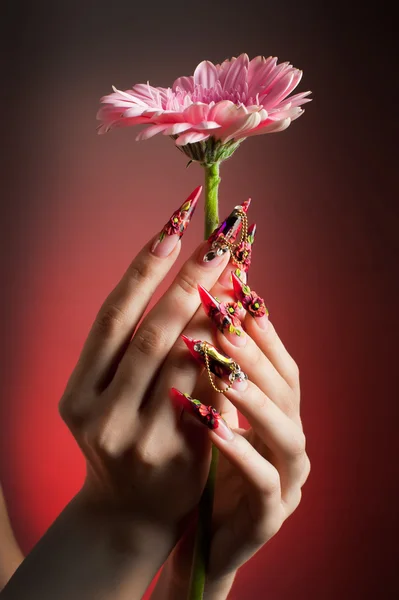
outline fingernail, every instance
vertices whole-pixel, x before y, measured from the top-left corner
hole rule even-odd
[[[269,313],[266,307],[263,299],[250,289],[250,287],[245,283],[233,272],[232,277],[234,293],[237,300],[241,302],[247,312],[256,319],[258,324],[261,329],[266,329],[268,325],[268,317]]]
[[[267,314],[264,315],[256,319],[256,322],[260,329],[264,330],[265,332],[268,328],[269,326],[269,319]]]
[[[192,398],[189,394],[184,394],[175,388],[172,388],[170,392],[173,398],[178,402],[191,414],[197,418],[200,422],[211,430],[215,432],[218,436],[227,441],[231,440],[235,437],[233,433],[218,411],[213,407],[204,405],[199,400]]]
[[[226,253],[229,249],[229,244],[233,244],[242,226],[242,212],[246,213],[249,207],[250,199],[249,199],[240,205],[236,206],[227,218],[215,230],[208,239],[208,243],[211,245],[210,249],[203,258],[203,262],[209,262],[215,260],[217,256],[220,256]]]
[[[155,241],[151,250],[153,254],[159,257],[165,257],[169,256],[176,246],[179,240],[183,235],[194,213],[198,199],[202,190],[202,186],[199,186],[194,190],[181,206],[181,207],[174,212],[160,233],[159,237]]]
[[[247,389],[248,385],[248,381],[245,379],[241,380],[235,380],[232,386],[233,388],[234,389],[238,391],[244,391]]]
[[[252,254],[252,246],[254,242],[256,231],[256,224],[252,224],[249,228],[247,234],[246,239],[243,239],[237,247],[233,251],[231,260],[233,264],[237,265],[239,269],[244,272],[248,271],[251,264]]]
[[[199,258],[199,263],[203,266],[210,268],[215,268],[219,266],[225,259],[226,251],[220,251],[219,253],[215,252],[211,258],[211,252],[207,252],[204,257],[203,251],[203,247],[201,247]],[[207,259],[204,258],[209,255]]]
[[[241,327],[241,322],[236,315],[236,306],[238,309],[238,303],[233,303],[221,302],[210,294],[203,286],[198,285],[198,289],[203,307],[207,315],[218,329],[225,334],[231,336],[242,339],[237,345],[244,346],[247,340],[243,341],[246,337],[244,332]]]
[[[219,378],[228,379],[230,383],[234,383],[245,382],[248,378],[239,365],[233,359],[217,349],[214,345],[207,341],[195,340],[184,335],[181,335],[191,354],[200,364],[206,367],[207,361],[210,371]]]

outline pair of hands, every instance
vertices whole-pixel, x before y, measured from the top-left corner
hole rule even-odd
[[[180,236],[185,227],[174,231],[170,224],[166,239],[159,244],[158,235],[144,247],[100,309],[60,403],[60,412],[87,459],[87,477],[82,490],[41,543],[48,555],[64,537],[65,555],[57,558],[57,565],[89,556],[92,563],[84,572],[80,589],[73,592],[73,598],[140,598],[154,575],[173,549],[153,596],[154,600],[186,599],[190,569],[194,514],[206,482],[213,443],[221,450],[216,481],[212,542],[206,592],[208,600],[226,598],[237,569],[277,532],[284,521],[300,503],[301,490],[310,470],[299,413],[299,378],[297,366],[284,347],[271,323],[246,314],[242,322],[242,334],[239,339],[214,330],[204,311],[199,310],[198,283],[222,300],[232,300],[230,252],[203,262],[210,243],[202,243],[184,265],[159,302],[141,319],[154,293],[177,259],[181,248]],[[195,339],[209,340],[212,336],[217,346],[241,366],[249,378],[247,385],[218,395],[201,374],[202,368],[192,359],[180,337],[182,333]],[[224,439],[198,422],[169,398],[172,387],[188,393],[206,404],[215,406],[232,429],[231,439]],[[37,574],[41,548],[24,571],[29,575],[29,568]],[[5,598],[19,598],[18,576]],[[249,430],[239,429],[238,410],[246,417],[250,425]],[[89,582],[91,567],[94,573],[99,572],[98,589]],[[42,599],[52,589],[50,584],[39,593]],[[58,598],[70,598],[67,591]]]
[[[123,516],[128,536],[131,522],[133,531],[139,514],[143,528],[157,526],[167,539],[176,541],[187,527],[190,515],[198,503],[205,484],[210,462],[210,440],[221,452],[217,474],[214,513],[214,526],[209,567],[208,594],[224,580],[228,588],[236,570],[273,536],[300,502],[301,490],[310,470],[299,413],[299,376],[297,366],[284,347],[271,323],[266,327],[247,313],[243,321],[244,334],[238,347],[233,337],[216,332],[216,344],[240,365],[250,378],[246,390],[231,389],[223,395],[212,391],[206,378],[199,377],[201,369],[190,357],[180,337],[182,333],[196,339],[208,339],[213,335],[210,323],[199,307],[198,283],[223,300],[232,300],[229,252],[207,263],[202,260],[209,247],[207,242],[200,245],[182,268],[165,294],[140,323],[141,318],[153,294],[176,260],[180,251],[180,240],[167,256],[155,256],[152,239],[133,261],[122,279],[102,306],[60,404],[60,411],[86,456],[88,468],[86,484],[82,492],[87,502]],[[233,439],[228,441],[198,425],[170,401],[170,390],[173,386],[218,409],[235,433]],[[171,584],[184,596],[191,560],[190,553],[179,551],[179,545],[171,558]],[[238,409],[252,426],[246,431],[238,427]],[[187,549],[187,537],[179,543]],[[163,596],[158,588],[157,597]]]

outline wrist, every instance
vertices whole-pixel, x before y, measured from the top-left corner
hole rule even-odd
[[[172,532],[143,520],[131,518],[128,523],[124,515],[88,500],[84,492],[80,492],[61,514],[19,568],[3,591],[4,600],[45,600],[57,598],[57,600],[93,600],[98,598],[114,600],[139,600],[167,556],[174,542]]]

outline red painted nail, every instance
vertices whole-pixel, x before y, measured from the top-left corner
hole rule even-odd
[[[184,409],[195,417],[204,425],[214,432],[220,437],[225,440],[231,440],[234,438],[234,434],[228,426],[218,411],[214,407],[205,405],[198,400],[193,398],[189,394],[184,394],[175,388],[171,388],[170,393],[173,399],[183,406]]]
[[[172,252],[179,240],[183,235],[193,215],[200,195],[202,190],[202,186],[198,186],[185,201],[172,215],[167,223],[166,223],[159,236],[154,243],[151,251],[157,256],[162,257],[166,257]]]
[[[258,318],[266,316],[266,318],[269,314],[265,304],[264,300],[253,291],[250,288],[246,283],[242,282],[238,276],[232,271],[232,278],[234,293],[238,301],[241,302],[243,306],[253,317]]]
[[[209,367],[212,373],[221,378],[228,378],[231,383],[243,381],[248,379],[247,375],[243,372],[238,364],[230,357],[218,350],[214,345],[207,341],[195,340],[184,335],[181,335],[189,350],[192,355],[201,365],[206,366],[205,355],[205,350],[207,354]]]
[[[211,249],[206,253],[203,259],[204,262],[209,262],[215,258],[227,252],[229,249],[225,242],[234,243],[242,227],[242,212],[247,212],[251,200],[249,199],[240,205],[236,206],[227,218],[215,230],[208,239],[208,241],[211,245]]]

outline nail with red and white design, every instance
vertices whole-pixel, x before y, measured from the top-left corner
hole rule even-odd
[[[183,235],[193,215],[200,195],[202,190],[202,186],[198,186],[185,201],[172,215],[163,228],[153,245],[151,250],[157,257],[166,257],[170,255]]]

